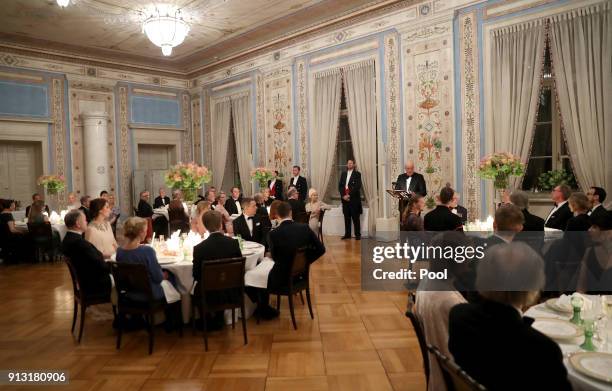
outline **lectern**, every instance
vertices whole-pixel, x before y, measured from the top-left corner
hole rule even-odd
[[[392,197],[398,199],[400,215],[400,223],[405,208],[409,200],[412,196],[413,192],[404,190],[397,190],[389,189],[385,191]]]

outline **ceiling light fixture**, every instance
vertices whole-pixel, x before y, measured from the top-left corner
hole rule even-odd
[[[67,7],[69,5],[70,1],[71,0],[56,0],[58,5],[63,8]]]
[[[161,48],[164,56],[170,56],[173,48],[181,44],[186,37],[189,31],[189,24],[182,18],[180,10],[174,6],[167,4],[161,4],[147,10],[143,14],[144,20],[142,26],[143,31],[152,43]]]

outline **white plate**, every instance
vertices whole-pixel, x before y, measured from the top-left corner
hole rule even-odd
[[[546,301],[546,306],[556,311],[566,313],[573,313],[573,309],[570,304],[570,306],[562,306],[558,305],[558,298],[551,298]]]
[[[572,355],[569,360],[571,364],[576,370],[584,375],[612,384],[612,353],[590,352],[584,352],[582,353],[577,353]]]
[[[158,258],[158,261],[159,265],[165,265],[177,263],[179,261],[175,258]]]
[[[575,338],[581,336],[583,333],[583,329],[568,321],[557,319],[541,318],[535,320],[532,327],[552,339],[559,340],[566,340]]]
[[[245,249],[257,249],[261,247],[262,245],[258,243],[254,242],[246,242],[242,244]]]
[[[244,256],[248,256],[252,255],[256,253],[255,251],[251,250],[244,249],[243,251],[242,249],[242,255]]]

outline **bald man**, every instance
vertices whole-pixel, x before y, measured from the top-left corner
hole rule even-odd
[[[427,193],[426,185],[424,177],[420,174],[415,172],[415,166],[414,162],[409,160],[405,165],[405,173],[400,174],[397,179],[395,186],[395,190],[404,190],[409,192],[418,194],[424,197]],[[399,202],[400,212],[403,212],[403,207],[402,202]]]

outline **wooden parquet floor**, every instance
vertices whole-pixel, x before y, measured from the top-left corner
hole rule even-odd
[[[110,314],[110,305],[103,306],[87,318],[82,342],[79,346],[70,332],[72,316],[72,291],[69,273],[64,264],[21,265],[0,267],[0,301],[2,308],[0,319],[0,369],[62,369],[70,371],[70,384],[66,386],[45,386],[44,389],[136,391],[141,390],[232,390],[272,391],[297,390],[360,390],[393,391],[426,390],[418,342],[409,322],[404,314],[407,298],[404,293],[363,292],[360,288],[360,242],[326,238],[327,254],[312,266],[311,273],[315,319],[310,319],[307,308],[298,300],[296,308],[298,331],[292,328],[286,299],[282,301],[280,318],[258,324],[252,318],[247,323],[249,344],[244,346],[239,322],[235,330],[229,326],[223,331],[209,334],[209,352],[205,352],[201,332],[193,336],[190,328],[186,327],[183,339],[157,328],[154,355],[147,355],[147,337],[144,331],[125,333],[121,350],[115,350],[115,333],[111,326],[111,320],[99,315]],[[41,386],[20,386],[13,389],[32,390]],[[14,388],[0,386],[4,391]]]

